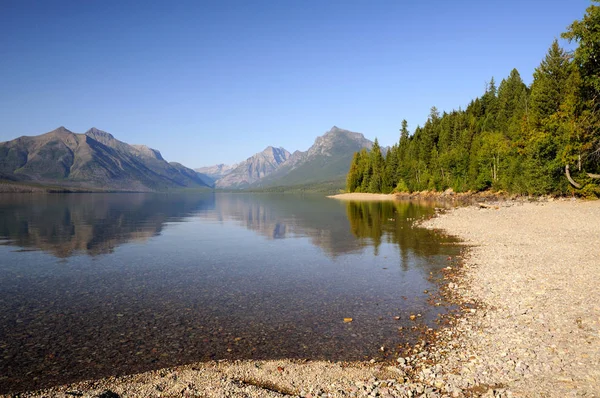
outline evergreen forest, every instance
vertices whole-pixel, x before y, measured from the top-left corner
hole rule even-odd
[[[490,190],[529,195],[563,195],[600,196],[600,4],[600,0],[593,0],[582,19],[573,22],[561,36],[576,45],[574,51],[565,51],[555,39],[544,58],[534,72],[531,85],[525,85],[518,70],[514,69],[498,85],[492,77],[482,96],[471,101],[465,108],[441,113],[433,106],[426,122],[410,134],[406,120],[402,120],[399,142],[384,152],[376,140],[370,152],[364,149],[354,155],[347,177],[346,191],[379,193],[453,190],[457,192]]]

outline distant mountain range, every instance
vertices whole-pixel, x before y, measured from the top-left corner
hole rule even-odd
[[[0,143],[0,178],[21,182],[31,182],[71,187],[129,191],[160,191],[175,188],[207,188],[210,184],[193,170],[176,163],[169,163],[163,159],[159,151],[143,145],[130,145],[116,139],[109,133],[93,128],[82,134],[75,134],[62,126],[50,132],[37,136],[23,136],[11,141]]]
[[[332,187],[344,188],[346,176],[349,169],[354,153],[364,148],[371,149],[373,142],[365,138],[362,134],[345,130],[334,126],[322,136],[316,138],[314,144],[305,152],[297,151],[277,170],[265,178],[254,184],[255,187],[263,187],[312,185],[326,183],[330,183]]]
[[[217,165],[199,168],[193,169],[197,172],[211,179],[213,184],[217,180],[227,175],[233,171],[238,165],[238,164],[231,165],[219,164]]]
[[[71,188],[125,191],[161,191],[185,188],[249,189],[253,190],[276,189],[286,190],[292,187],[313,187],[326,186],[330,190],[342,188],[354,153],[363,148],[371,148],[373,143],[361,134],[334,127],[318,138],[307,151],[288,152],[285,148],[269,146],[264,150],[235,165],[220,164],[193,170],[178,163],[165,161],[159,151],[143,145],[131,145],[116,139],[108,133],[92,127],[84,135],[72,132],[63,127],[38,136],[24,136],[8,142],[0,142],[0,180]]]
[[[266,177],[275,171],[290,158],[291,154],[283,148],[276,148],[269,146],[264,150],[252,156],[246,160],[238,164],[235,168],[219,179],[215,183],[215,188],[246,188]]]
[[[292,154],[282,148],[269,147],[247,159],[233,168],[221,164],[195,170],[215,177],[215,187],[225,189],[253,189],[316,185],[327,183],[332,188],[343,188],[345,184],[345,177],[350,165],[354,152],[358,151],[363,148],[371,149],[373,142],[365,138],[362,134],[349,131],[333,126],[328,132],[317,138],[312,146],[306,152],[296,151]]]

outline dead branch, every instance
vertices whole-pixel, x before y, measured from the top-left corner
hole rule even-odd
[[[581,185],[574,181],[570,175],[569,166],[570,165],[566,164],[565,169],[565,174],[569,182],[576,188],[580,189],[581,187]]]

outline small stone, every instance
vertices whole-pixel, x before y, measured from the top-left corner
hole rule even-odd
[[[106,390],[99,395],[95,397],[98,398],[120,398],[120,396],[116,393],[110,390]]]

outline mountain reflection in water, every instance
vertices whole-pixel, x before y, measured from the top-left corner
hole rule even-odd
[[[57,257],[63,258],[82,253],[93,256],[112,253],[117,246],[130,241],[144,241],[159,234],[167,221],[174,222],[181,221],[192,213],[214,208],[215,204],[214,193],[199,196],[189,195],[132,194],[102,194],[0,195],[0,238],[7,240],[6,244],[14,245],[29,249],[38,249],[52,254]]]
[[[407,203],[377,202],[364,203],[342,202],[312,195],[207,194],[122,194],[0,195],[0,393],[30,389],[85,379],[124,374],[213,359],[267,359],[290,358],[338,360],[363,360],[375,357],[393,357],[396,346],[416,336],[398,334],[398,326],[412,327],[408,314],[419,312],[422,326],[433,326],[441,308],[428,305],[429,296],[422,291],[436,291],[428,277],[446,264],[446,257],[457,252],[449,239],[412,226],[412,219],[432,215],[433,207]],[[348,325],[342,321],[348,315],[355,320]],[[378,351],[382,345],[390,348],[384,352]]]
[[[330,257],[359,251],[368,246],[373,246],[375,256],[382,239],[417,252],[422,245],[429,252],[438,245],[430,245],[432,232],[418,228],[410,234],[402,233],[410,228],[413,219],[433,214],[433,208],[409,202],[344,202],[346,215],[339,211],[340,203],[312,195],[301,197],[282,195],[212,194],[202,195],[130,194],[5,195],[0,196],[0,242],[6,245],[44,251],[62,259],[79,253],[93,256],[112,253],[117,246],[134,241],[142,242],[159,235],[166,223],[182,222],[194,217],[222,222],[233,221],[267,238],[280,239],[290,237],[309,236],[313,245],[321,247]]]

